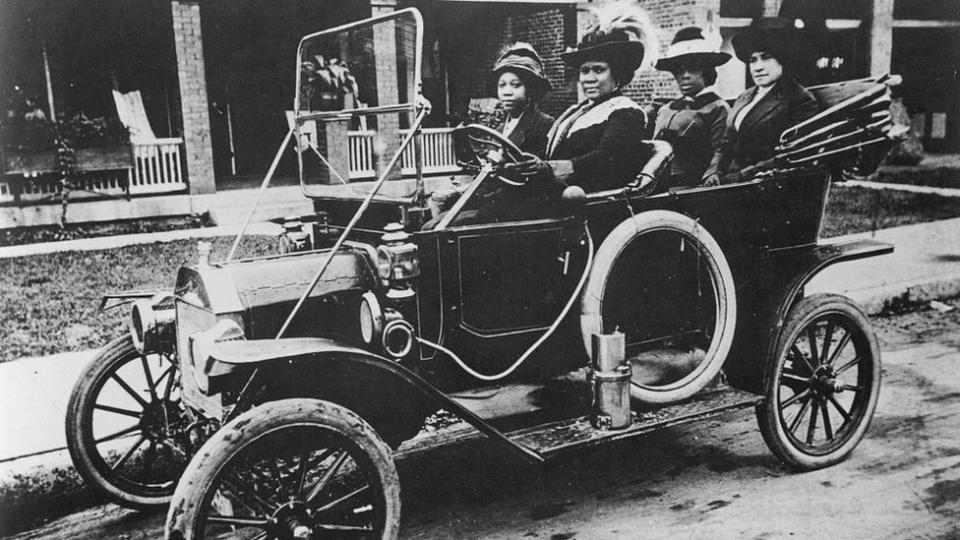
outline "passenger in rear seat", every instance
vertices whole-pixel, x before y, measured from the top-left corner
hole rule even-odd
[[[680,98],[660,108],[656,120],[653,138],[667,141],[672,145],[674,153],[669,176],[661,186],[662,189],[701,185],[707,181],[716,183],[721,152],[730,108],[716,92],[715,83],[717,76],[716,68],[730,60],[730,55],[715,49],[704,36],[699,27],[689,27],[678,31],[665,56],[656,62],[657,69],[672,73],[682,94]]]
[[[802,55],[798,31],[792,21],[777,17],[766,17],[755,20],[748,29],[734,36],[732,42],[737,57],[748,65],[751,76],[756,85],[738,97],[729,116],[720,161],[720,170],[726,173],[718,183],[731,183],[746,180],[741,173],[744,168],[772,158],[782,131],[815,115],[820,110],[817,100],[793,78],[792,68]]]

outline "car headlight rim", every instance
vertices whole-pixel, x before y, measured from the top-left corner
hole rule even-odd
[[[372,291],[368,291],[361,296],[359,311],[360,319],[360,328],[361,338],[368,346],[378,342],[383,331],[384,316],[377,297]]]

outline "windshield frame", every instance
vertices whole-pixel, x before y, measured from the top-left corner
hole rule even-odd
[[[303,36],[297,47],[295,67],[296,72],[293,111],[293,135],[296,141],[302,140],[301,128],[307,121],[328,120],[348,120],[358,117],[405,113],[410,114],[411,121],[416,117],[418,110],[417,96],[421,87],[424,28],[424,23],[421,13],[416,8],[410,7],[382,15],[338,26]],[[364,108],[353,108],[334,111],[300,111],[302,70],[300,69],[305,47],[312,41],[325,36],[339,34],[363,27],[371,27],[387,21],[412,17],[415,27],[415,35],[413,49],[413,87],[407,96],[409,101],[385,105],[380,105]],[[363,197],[363,194],[345,193],[354,191],[349,187],[354,184],[361,185],[375,182],[368,181],[350,182],[348,170],[346,179],[347,183],[339,186],[331,184],[327,190],[325,185],[306,182],[302,154],[297,151],[298,173],[302,193],[309,198],[350,198]],[[422,168],[421,136],[419,130],[412,141],[415,146],[416,185],[421,184]],[[404,152],[405,146],[401,145],[396,152],[398,154]]]

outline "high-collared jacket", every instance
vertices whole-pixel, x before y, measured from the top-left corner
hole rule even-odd
[[[745,115],[738,130],[735,125],[737,114],[754,99],[758,90],[755,86],[742,93],[735,102],[728,117],[727,127],[720,164],[721,171],[736,171],[774,156],[774,149],[779,143],[780,135],[788,128],[818,113],[819,106],[815,98],[811,94],[792,78],[783,77]]]
[[[547,160],[569,160],[572,164],[572,175],[564,181],[568,185],[578,185],[588,192],[624,187],[635,178],[648,156],[647,145],[643,142],[642,135],[646,121],[645,114],[634,101],[617,92],[595,101],[586,100],[571,107],[560,116],[551,129],[547,145]]]
[[[476,197],[480,201],[478,210],[465,212],[453,221],[457,225],[473,222],[509,221],[520,219],[531,219],[548,215],[551,210],[550,201],[556,198],[555,190],[550,186],[535,182],[520,186],[506,186],[492,179],[479,188]],[[522,151],[542,158],[545,154],[548,133],[554,121],[553,117],[544,113],[534,106],[530,106],[521,116],[517,124],[506,137]],[[506,122],[505,118],[492,127],[502,133]]]
[[[653,137],[669,142],[673,146],[674,158],[671,164],[669,187],[698,185],[711,176],[717,174],[730,109],[726,102],[716,94],[708,91],[692,99],[682,98],[674,101],[660,108],[657,115]]]
[[[506,137],[517,146],[521,151],[535,155],[542,158],[545,154],[548,133],[554,121],[553,117],[544,113],[534,106],[529,108],[523,113],[514,129]],[[502,133],[506,122],[505,116],[494,128]]]

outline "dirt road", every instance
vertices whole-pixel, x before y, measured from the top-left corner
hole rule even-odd
[[[594,539],[623,538],[716,539],[731,538],[960,539],[960,308],[947,313],[930,310],[874,320],[883,349],[884,379],[878,411],[866,439],[847,462],[825,470],[803,474],[792,473],[777,462],[765,448],[751,411],[738,413],[715,420],[665,432],[541,468],[522,466],[485,443],[442,449],[400,464],[404,505],[403,538]],[[70,538],[74,540],[162,538],[162,516],[139,514],[108,506],[79,513],[15,537],[21,539]]]

